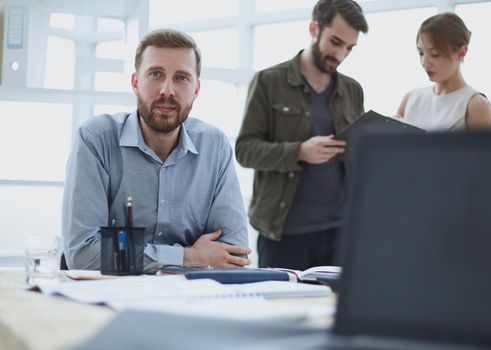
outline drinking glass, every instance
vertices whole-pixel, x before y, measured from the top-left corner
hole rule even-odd
[[[62,252],[62,239],[58,236],[51,236],[29,235],[25,237],[25,243],[26,283],[31,286],[39,283],[56,282],[58,278],[58,274],[60,269],[60,264]]]

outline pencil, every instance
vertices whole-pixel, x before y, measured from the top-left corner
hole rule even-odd
[[[130,196],[128,196],[126,204],[126,227],[132,227],[133,225],[132,209],[133,205],[132,197]]]

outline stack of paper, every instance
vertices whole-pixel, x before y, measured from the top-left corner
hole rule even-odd
[[[183,275],[174,275],[170,276],[136,276],[97,280],[85,280],[45,285],[37,285],[44,294],[53,295],[61,295],[79,302],[109,305],[116,310],[139,309],[170,312],[189,315],[197,315],[222,318],[245,319],[258,319],[290,318],[298,319],[305,318],[314,311],[304,307],[270,302],[265,298],[305,297],[314,296],[328,296],[331,292],[329,288],[324,286],[303,284],[281,281],[271,281],[243,284],[236,284],[224,285],[210,279],[187,280]],[[330,311],[325,309],[326,314]]]

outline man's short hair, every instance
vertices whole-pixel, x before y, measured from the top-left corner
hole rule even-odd
[[[135,58],[135,69],[138,71],[142,61],[142,56],[145,49],[150,46],[161,48],[188,48],[193,49],[196,59],[196,68],[197,76],[200,77],[201,67],[201,53],[196,43],[192,37],[183,32],[172,29],[159,29],[149,33],[143,37],[137,48]]]
[[[312,19],[318,23],[321,31],[326,27],[329,27],[334,17],[338,14],[351,26],[359,31],[366,33],[368,32],[368,25],[363,13],[362,9],[358,3],[352,0],[319,0],[313,10]]]

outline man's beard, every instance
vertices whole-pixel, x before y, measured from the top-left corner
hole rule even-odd
[[[318,38],[317,42],[313,43],[312,45],[312,49],[314,65],[315,65],[317,69],[324,73],[329,74],[334,74],[337,70],[337,66],[333,67],[325,63],[329,60],[336,62],[339,64],[336,59],[332,56],[327,55],[325,56],[322,55],[319,44],[319,39],[321,38]]]
[[[146,124],[155,132],[167,134],[172,132],[178,128],[187,118],[192,108],[192,104],[182,106],[179,102],[176,101],[174,97],[163,97],[152,102],[149,107],[144,104],[140,96],[137,96],[138,110],[139,114]],[[177,115],[173,116],[166,114],[160,113],[154,110],[157,105],[163,103],[172,105],[176,107],[176,111],[172,111]]]

